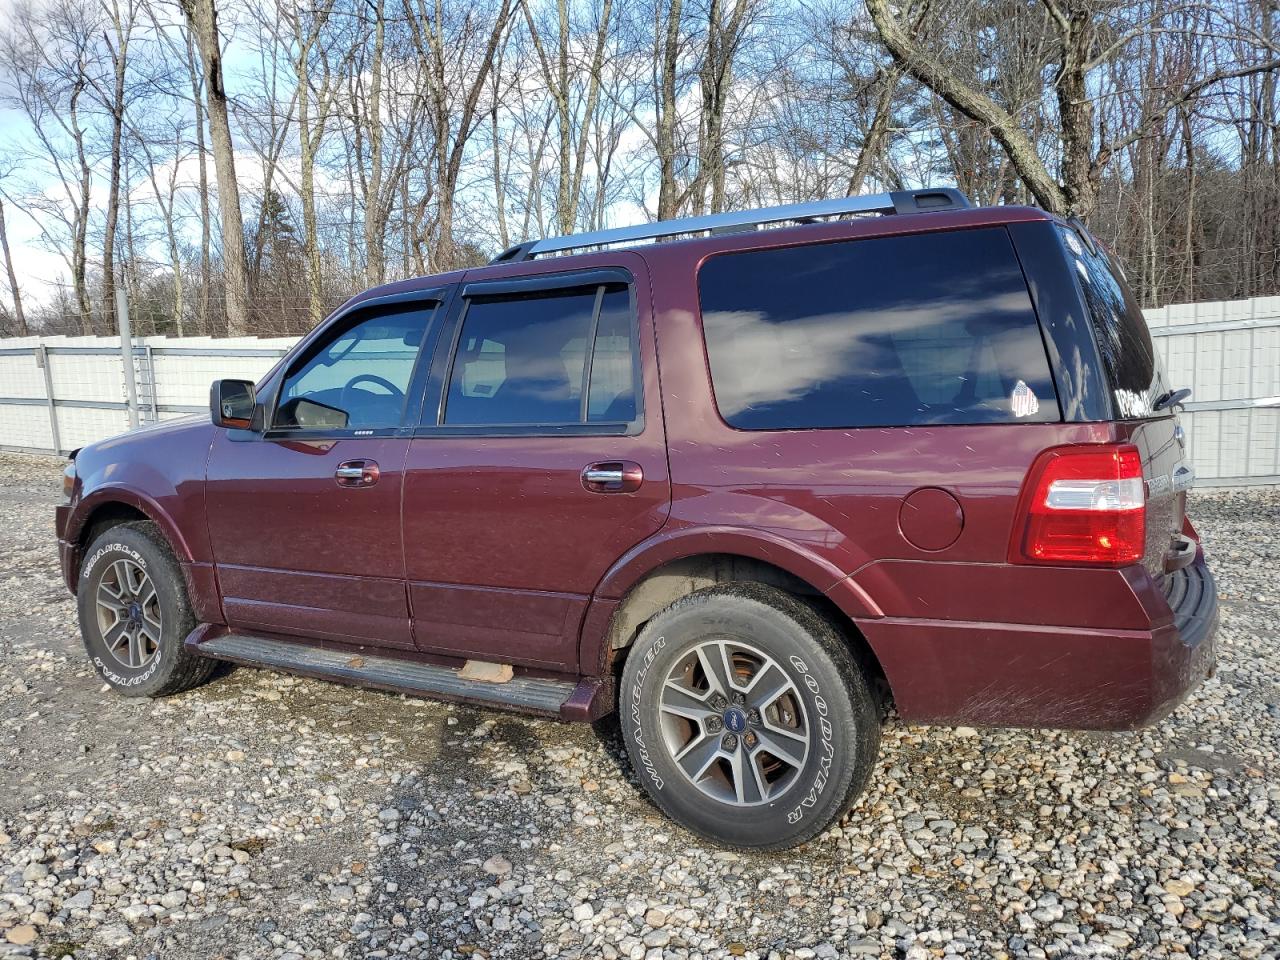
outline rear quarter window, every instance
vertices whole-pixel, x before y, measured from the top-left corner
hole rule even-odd
[[[1041,334],[1011,241],[1003,228],[985,229],[850,241],[720,255],[705,262],[699,273],[700,306],[717,407],[731,427],[753,430],[1055,421],[1060,417]]]
[[[1153,410],[1153,404],[1168,388],[1161,362],[1139,304],[1126,283],[1122,268],[1098,246],[1090,251],[1070,226],[1059,226],[1060,232],[1087,307],[1103,366],[1113,394],[1118,415],[1122,418],[1139,418],[1171,415],[1172,411],[1158,412]]]

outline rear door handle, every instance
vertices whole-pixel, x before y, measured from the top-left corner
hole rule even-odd
[[[631,492],[637,490],[643,482],[643,470],[639,464],[631,461],[603,461],[590,464],[581,473],[583,487],[593,493],[608,493]]]
[[[334,473],[335,479],[340,486],[357,488],[371,486],[378,482],[380,475],[379,465],[373,460],[350,460],[339,464]]]

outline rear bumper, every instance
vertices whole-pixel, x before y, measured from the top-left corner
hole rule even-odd
[[[888,678],[898,711],[908,722],[1081,729],[1135,729],[1166,717],[1214,668],[1216,660],[1217,598],[1213,580],[1201,553],[1191,565],[1168,576],[1163,592],[1144,574],[1133,595],[1148,613],[1150,629],[1106,629],[889,617],[858,621]]]

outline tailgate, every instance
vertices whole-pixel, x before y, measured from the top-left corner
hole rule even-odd
[[[1136,445],[1141,453],[1147,492],[1146,538],[1144,564],[1159,583],[1167,572],[1184,567],[1195,557],[1195,544],[1182,533],[1187,493],[1194,476],[1184,457],[1182,434],[1172,401],[1173,396],[1141,309],[1129,289],[1120,265],[1092,238],[1067,225],[1061,226],[1064,243],[1072,258],[1110,392],[1119,437]]]
[[[1128,421],[1120,424],[1120,436],[1137,446],[1142,458],[1147,493],[1146,538],[1143,564],[1159,583],[1165,573],[1185,566],[1194,559],[1196,544],[1184,535],[1186,495],[1195,475],[1185,460],[1181,431],[1174,415],[1140,421]]]

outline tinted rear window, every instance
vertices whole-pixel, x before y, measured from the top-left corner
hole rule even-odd
[[[1061,226],[1061,232],[1083,293],[1105,371],[1112,388],[1118,414],[1125,419],[1152,416],[1152,405],[1167,389],[1160,359],[1155,349],[1142,311],[1124,279],[1122,270],[1100,248],[1091,253],[1072,228]],[[1157,415],[1168,415],[1173,411],[1166,411]]]
[[[1008,234],[999,228],[842,242],[723,255],[709,259],[698,274],[701,310],[717,405],[725,422],[742,429],[770,429],[1052,421],[1060,418],[1039,327]]]

